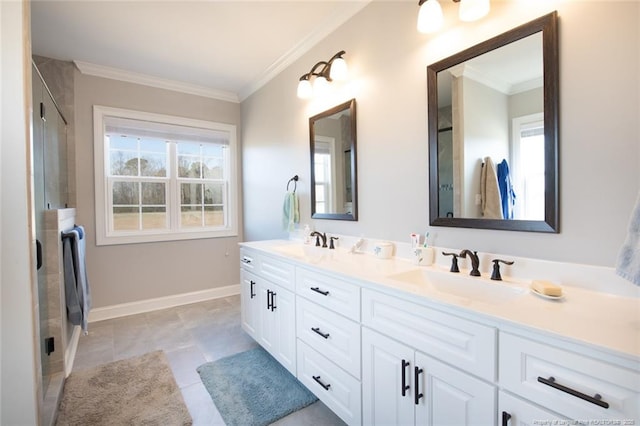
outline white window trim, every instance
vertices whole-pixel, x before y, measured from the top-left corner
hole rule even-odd
[[[226,237],[238,236],[238,176],[237,131],[235,125],[138,111],[95,105],[93,109],[94,135],[94,154],[96,241],[97,245],[108,245],[181,240]],[[227,208],[227,218],[228,222],[225,228],[213,230],[193,229],[144,231],[144,233],[136,233],[117,235],[109,235],[109,217],[107,211],[109,193],[105,176],[105,160],[108,156],[104,139],[104,117],[118,117],[208,129],[228,131],[230,135],[229,146],[228,146],[230,158],[228,175],[229,181]],[[175,202],[176,194],[171,195]]]

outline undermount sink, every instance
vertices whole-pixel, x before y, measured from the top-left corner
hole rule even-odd
[[[282,254],[298,259],[310,261],[319,261],[329,254],[329,250],[325,248],[308,245],[288,244],[273,247],[273,250]]]
[[[426,269],[413,269],[408,271],[387,276],[388,279],[399,281],[410,284],[430,287],[436,291],[442,293],[493,304],[505,303],[520,297],[527,293],[527,289],[511,284],[507,284],[497,281],[492,281],[488,279]]]

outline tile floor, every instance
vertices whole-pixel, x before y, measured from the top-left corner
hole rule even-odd
[[[194,422],[194,426],[225,425],[195,369],[201,364],[255,347],[257,343],[242,330],[240,324],[240,296],[234,296],[98,322],[89,324],[89,335],[81,336],[73,368],[76,371],[113,361],[136,356],[159,349],[164,350]],[[327,425],[341,425],[345,424],[321,402],[317,402],[276,422],[280,426]]]

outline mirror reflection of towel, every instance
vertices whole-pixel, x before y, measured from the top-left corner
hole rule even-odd
[[[298,200],[297,196],[295,192],[286,192],[283,205],[283,229],[290,232],[294,230],[296,223],[299,223],[299,211]]]
[[[481,202],[483,218],[490,219],[504,219],[503,213],[500,192],[495,164],[490,157],[486,157],[481,172]]]
[[[616,267],[616,273],[620,276],[630,281],[635,284],[640,286],[640,193],[632,212],[627,236],[618,256]]]

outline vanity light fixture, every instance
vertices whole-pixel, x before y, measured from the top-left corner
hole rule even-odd
[[[310,98],[313,95],[320,95],[327,90],[329,83],[334,80],[346,80],[348,72],[347,63],[342,56],[347,52],[343,50],[334,55],[329,61],[320,61],[313,66],[310,72],[305,74],[300,77],[297,92],[298,97],[304,99]],[[313,86],[310,80],[313,78]]]
[[[420,33],[431,33],[436,31],[443,25],[443,12],[438,0],[419,0],[418,4],[420,8],[418,18],[417,28]],[[490,0],[451,0],[456,3],[460,3],[459,10],[459,19],[466,22],[475,21],[487,15],[490,9]]]

